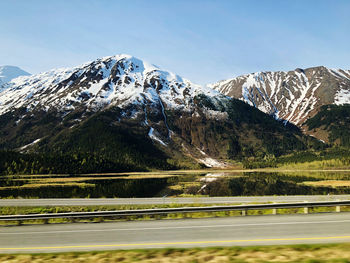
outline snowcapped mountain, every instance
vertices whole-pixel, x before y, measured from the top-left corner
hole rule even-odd
[[[87,112],[96,112],[117,106],[121,112],[117,120],[128,119],[138,120],[141,124],[149,127],[149,138],[165,146],[172,133],[169,127],[165,111],[179,111],[193,114],[194,107],[193,99],[199,94],[209,96],[214,103],[218,100],[223,101],[228,99],[217,91],[201,87],[170,72],[164,71],[155,66],[129,55],[117,55],[99,59],[73,68],[65,69],[57,69],[31,76],[17,78],[9,82],[6,91],[0,92],[0,115],[19,109],[25,109],[18,118],[18,124],[25,116],[29,116],[39,112],[56,112],[62,118],[72,113],[77,114],[72,125],[84,120]],[[208,117],[219,117],[222,112],[208,112]]]
[[[182,116],[187,115],[198,114],[194,100],[198,96],[208,96],[213,104],[221,104],[230,99],[216,91],[198,86],[183,78],[170,72],[164,71],[155,66],[129,55],[118,55],[99,59],[73,68],[63,69],[56,69],[35,75],[19,77],[7,83],[7,88],[0,93],[0,115],[5,116],[12,115],[16,127],[24,126],[36,119],[39,123],[43,117],[54,115],[52,123],[64,121],[66,126],[72,128],[98,112],[118,109],[114,113],[116,122],[133,122],[146,129],[149,138],[163,146],[167,147],[174,133],[170,128],[170,124],[166,112],[174,114],[179,111]],[[20,148],[25,149],[36,144],[42,139],[37,137],[47,136],[46,131],[41,134],[31,134],[31,142],[27,141]],[[204,114],[209,118],[221,118],[227,116],[220,111],[208,110]],[[13,134],[13,126],[8,133]]]
[[[19,77],[20,76],[26,76],[30,75],[29,73],[23,70],[18,67],[14,66],[0,66],[0,92],[1,90],[1,85],[2,85],[10,81],[15,78]]]
[[[107,57],[70,69],[58,69],[27,77],[22,77],[12,80],[6,93],[0,93],[0,114],[4,113],[14,108],[19,108],[24,107],[31,111],[37,109],[41,109],[48,110],[54,108],[66,113],[71,111],[83,105],[92,111],[111,106],[116,105],[123,108],[130,104],[140,105],[145,103],[155,105],[159,104],[161,107],[189,109],[190,103],[193,97],[200,93],[204,93],[210,96],[220,96],[219,92],[209,89],[204,90],[199,86],[194,84],[189,81],[169,72],[161,70],[155,66],[128,55],[116,55],[118,56]]]
[[[286,72],[281,71],[273,72],[259,72],[245,75],[215,83],[208,86],[226,95],[242,100],[266,113],[273,115],[277,118],[285,120],[300,126],[308,119],[316,114],[322,105],[331,104],[341,104],[350,103],[350,70],[336,70],[321,66],[304,69],[298,69]]]
[[[211,88],[199,86],[170,72],[162,70],[153,65],[128,55],[116,55],[95,60],[77,67],[66,69],[57,69],[35,75],[18,77],[7,83],[7,89],[0,92],[0,149],[15,149],[21,151],[52,152],[56,154],[69,153],[86,153],[97,154],[112,163],[118,162],[129,167],[179,167],[184,163],[202,163],[208,166],[223,166],[225,160],[253,156],[258,152],[260,157],[271,154],[279,155],[294,150],[295,146],[303,148],[307,145],[305,136],[294,127],[286,127],[271,117],[240,101],[226,96]],[[262,132],[268,130],[274,135],[265,136]],[[273,145],[271,139],[277,144]],[[283,138],[284,142],[278,143]]]

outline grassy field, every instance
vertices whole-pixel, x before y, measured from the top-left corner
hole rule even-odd
[[[344,161],[340,159],[330,159],[330,160],[310,161],[311,162],[299,163],[291,163],[283,164],[279,165],[279,168],[284,169],[318,169],[322,170],[333,169],[347,169],[349,168],[349,164],[348,160]]]
[[[350,181],[346,181],[332,180],[322,180],[322,181],[304,182],[304,184],[314,186],[322,186],[339,187],[350,187]]]
[[[315,170],[271,169],[243,170],[221,170],[215,169],[197,170],[162,171],[126,173],[98,174],[72,174],[22,175],[0,176],[0,198],[87,198],[92,197],[96,198],[107,197],[111,198],[118,197],[150,197],[173,196],[215,196],[270,195],[317,194],[350,194],[350,170]]]
[[[347,243],[343,244],[311,245],[266,246],[252,247],[228,247],[206,248],[172,249],[127,250],[96,252],[83,252],[36,254],[22,254],[0,255],[0,262],[13,263],[33,263],[52,262],[81,263],[85,262],[102,263],[116,262],[121,263],[130,263],[134,262],[153,263],[227,263],[276,262],[291,262],[314,263],[332,262],[336,263],[345,263],[350,262],[350,244]]]
[[[204,196],[279,195],[308,194],[350,194],[350,170],[308,170],[278,169],[238,170],[207,170],[156,171],[145,173],[138,173],[87,174],[61,175],[52,174],[44,175],[16,175],[0,177],[0,198],[87,198],[92,197],[96,198],[107,197],[111,198],[118,197],[150,197],[173,196]]]

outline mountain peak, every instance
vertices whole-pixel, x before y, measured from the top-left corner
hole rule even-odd
[[[22,76],[27,76],[31,74],[27,72],[16,66],[4,65],[5,66],[0,66],[0,82],[5,83],[6,83],[17,77]]]

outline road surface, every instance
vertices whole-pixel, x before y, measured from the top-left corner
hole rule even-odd
[[[103,223],[87,223],[36,225],[7,227],[0,227],[0,253],[42,252],[123,249],[177,247],[231,246],[314,243],[325,243],[350,242],[350,213],[325,213],[323,214],[293,215],[257,216],[199,219],[138,221]]]
[[[350,200],[350,195],[310,195],[302,196],[263,196],[241,197],[197,197],[183,198],[179,197],[173,198],[174,197],[154,198],[106,198],[74,199],[0,199],[0,206],[82,206],[113,205],[139,205],[162,204],[172,204],[176,203],[183,204],[212,204],[235,203],[249,203],[254,202],[258,203],[269,202],[287,202],[320,201],[345,200]]]

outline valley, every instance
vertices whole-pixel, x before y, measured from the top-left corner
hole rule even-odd
[[[284,72],[268,72],[256,73],[205,86],[197,85],[179,76],[130,55],[121,54],[102,58],[71,68],[59,69],[32,75],[26,73],[3,84],[0,93],[0,198],[114,198],[180,196],[253,196],[276,195],[333,195],[350,193],[348,170],[350,163],[349,132],[349,111],[347,96],[349,77],[348,71],[332,70],[322,67]]]
[[[259,262],[350,263],[350,67],[349,0],[266,1],[256,0],[243,1],[221,0],[132,1],[113,0],[86,1],[0,0],[0,262],[9,263],[69,262],[212,263],[227,262],[248,263]]]

